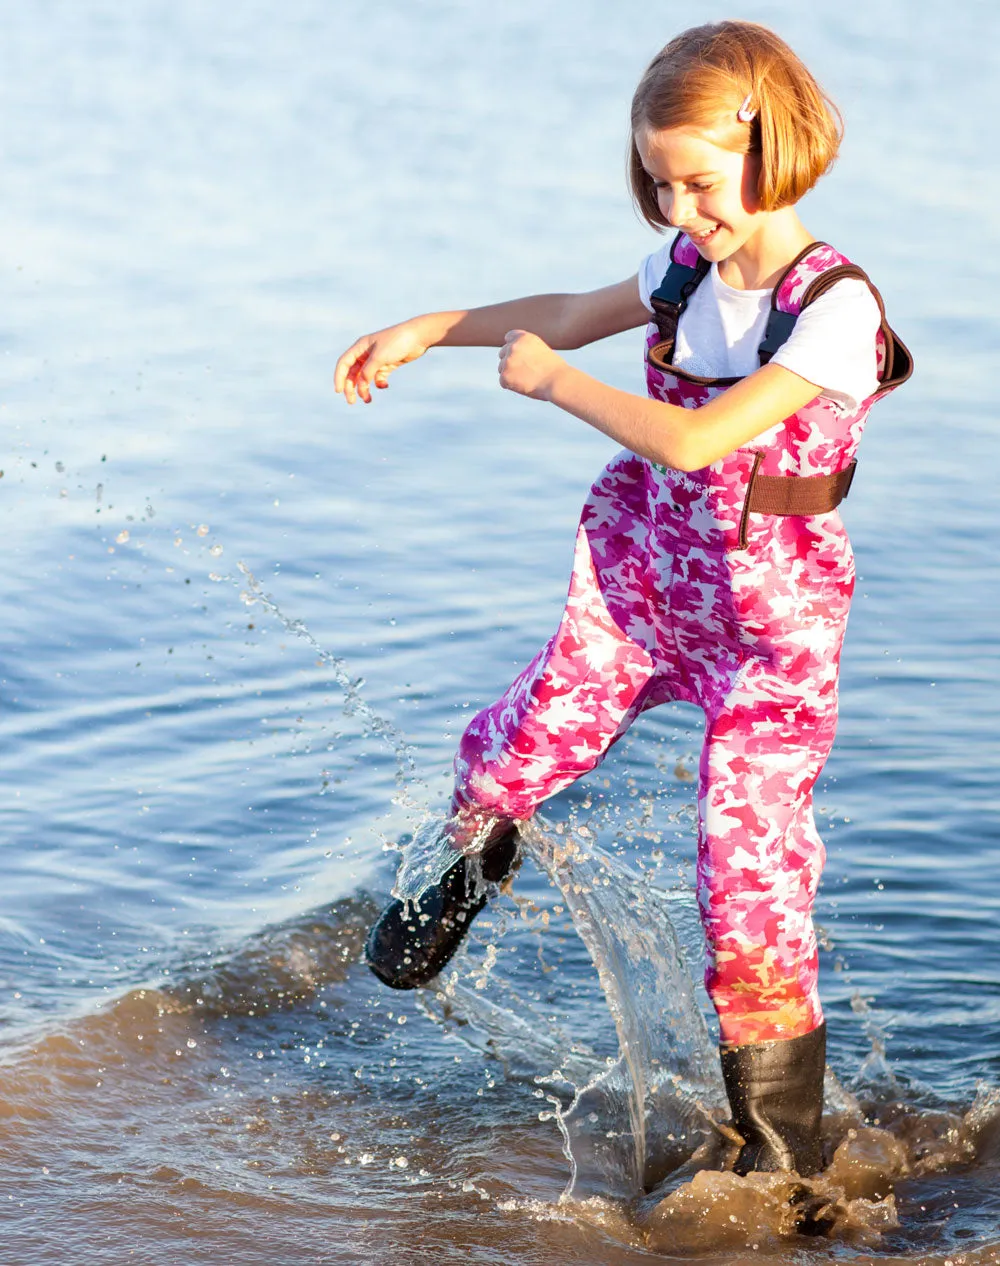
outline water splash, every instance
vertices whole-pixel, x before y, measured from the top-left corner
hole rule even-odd
[[[605,1102],[612,1113],[613,1133],[630,1140],[627,1165],[619,1172],[618,1188],[627,1183],[629,1196],[647,1187],[685,1139],[704,1134],[712,1118],[710,1109],[724,1100],[714,1043],[696,999],[695,983],[671,920],[668,897],[622,862],[601,850],[586,828],[560,834],[534,821],[522,832],[530,850],[562,894],[578,932],[592,959],[618,1035],[620,1060],[581,1092],[562,1120],[571,1152],[575,1141],[573,1185],[581,1180],[579,1156],[583,1120],[590,1121],[595,1096]]]
[[[401,853],[397,874],[391,894],[405,903],[417,903],[427,890],[438,883],[460,854],[466,858],[469,892],[474,896],[495,891],[497,887],[485,878],[482,871],[482,854],[484,846],[495,837],[495,831],[500,819],[488,814],[476,815],[459,821],[454,816],[441,813],[433,813],[425,816],[410,835],[386,846]]]
[[[586,828],[551,827],[537,817],[521,827],[522,847],[550,879],[595,967],[617,1036],[618,1055],[604,1057],[571,1037],[549,1008],[536,1008],[493,972],[487,997],[482,968],[472,988],[469,954],[456,961],[427,1009],[438,1019],[458,1018],[480,1037],[485,1048],[509,1065],[553,1070],[533,1078],[545,1090],[550,1109],[541,1115],[554,1121],[561,1132],[571,1175],[563,1199],[602,1195],[631,1200],[691,1153],[712,1132],[716,1116],[721,1116],[724,1096],[714,1044],[696,998],[696,986],[670,915],[676,899],[597,846],[595,836]],[[493,943],[508,929],[500,927]]]
[[[430,814],[420,822],[411,836],[402,839],[396,847],[401,855],[396,878],[392,890],[392,895],[405,903],[417,903],[430,887],[439,883],[446,871],[455,861],[456,853],[447,831],[447,817],[443,814]]]
[[[425,781],[418,775],[414,749],[397,727],[368,704],[362,694],[363,678],[352,678],[346,660],[323,648],[302,620],[286,616],[277,603],[264,589],[246,564],[240,560],[237,566],[247,585],[239,596],[246,606],[259,605],[277,620],[288,633],[304,641],[333,676],[343,692],[345,714],[359,720],[365,733],[381,741],[392,751],[397,765],[395,780],[400,790],[394,799],[401,807],[426,813],[426,797],[419,799],[413,796],[412,789],[418,787],[427,790]]]
[[[858,989],[851,996],[851,1010],[861,1022],[865,1035],[872,1048],[859,1069],[855,1079],[856,1085],[881,1085],[891,1090],[898,1089],[897,1080],[886,1058],[886,1025],[883,1013],[873,1008],[874,998],[864,997]]]

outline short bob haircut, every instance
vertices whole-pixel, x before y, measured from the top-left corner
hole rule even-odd
[[[758,196],[761,209],[771,211],[796,203],[834,163],[844,130],[840,113],[793,51],[767,27],[748,22],[726,21],[688,29],[669,43],[651,62],[632,99],[629,185],[639,214],[658,231],[670,227],[659,208],[653,180],[644,169],[635,141],[635,132],[644,127],[659,131],[665,129],[712,130],[723,148],[761,154]],[[747,124],[736,117],[746,99],[756,116]]]

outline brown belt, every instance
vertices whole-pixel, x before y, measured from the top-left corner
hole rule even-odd
[[[831,475],[809,476],[765,476],[757,473],[764,455],[757,452],[749,477],[747,493],[741,517],[738,548],[747,548],[748,517],[751,512],[783,516],[794,515],[806,516],[826,513],[836,508],[847,496],[857,465],[855,460],[842,470]]]

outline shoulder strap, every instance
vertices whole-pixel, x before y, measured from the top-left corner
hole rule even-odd
[[[787,341],[791,334],[797,319],[797,314],[785,312],[772,307],[769,314],[763,339],[758,348],[759,365],[767,364],[778,349]]]
[[[711,266],[697,251],[684,233],[678,233],[671,246],[669,267],[659,286],[649,296],[661,340],[672,346],[676,340],[678,322],[692,295],[709,271]],[[758,350],[760,365],[766,364],[789,337],[794,327],[798,312],[822,292],[811,293],[818,282],[826,280],[827,272],[821,275],[792,312],[778,307],[778,295],[792,278],[794,271],[808,255],[820,248],[833,252],[825,243],[812,242],[790,263],[774,288],[771,308],[764,337]],[[853,276],[861,271],[845,266]],[[840,279],[838,275],[829,284]]]
[[[881,295],[863,270],[845,259],[825,242],[812,242],[790,263],[774,287],[769,315],[763,339],[758,349],[759,363],[764,366],[789,338],[800,312],[844,278],[857,278],[867,284],[877,302],[882,319],[878,337],[878,392],[881,396],[907,380],[912,373],[912,357],[906,347],[888,324]],[[662,281],[649,298],[662,342],[671,345],[663,351],[667,361],[671,360],[679,319],[694,292],[710,270],[710,265],[696,250],[685,234],[678,233],[671,246],[670,263]],[[802,285],[796,270],[814,252],[827,253],[830,261],[805,286],[800,295],[796,293]]]
[[[803,261],[817,251],[826,251],[833,254],[832,250],[826,243],[814,241],[801,251],[786,268],[773,288],[770,310],[763,340],[758,349],[759,365],[767,364],[775,353],[790,337],[798,316],[802,309],[817,296],[809,293],[810,287],[798,302],[794,293],[797,280],[796,273]],[[817,280],[823,279],[827,274],[823,272]]]
[[[846,260],[825,243],[814,242],[791,263],[774,288],[771,309],[763,340],[758,350],[761,365],[766,364],[789,337],[800,313],[842,280],[851,278],[863,281],[868,287],[877,303],[881,318],[877,339],[879,395],[885,394],[907,380],[912,373],[912,357],[906,347],[888,324],[882,297],[864,270]],[[801,263],[816,250],[829,252],[833,259],[807,283],[799,298],[795,293],[800,283],[795,273]]]
[[[661,340],[672,344],[675,340],[678,322],[692,295],[709,271],[710,265],[702,256],[696,255],[694,264],[681,263],[676,257],[689,242],[683,234],[677,234],[671,248],[669,266],[659,286],[650,294],[650,301]]]

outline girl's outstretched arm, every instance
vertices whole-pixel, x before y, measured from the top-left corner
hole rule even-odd
[[[588,293],[531,296],[474,309],[426,314],[358,339],[340,358],[335,369],[335,391],[342,392],[349,404],[359,397],[367,403],[371,402],[371,387],[387,388],[389,375],[401,365],[417,359],[433,346],[501,346],[513,325],[536,333],[548,346],[563,349],[576,348],[645,323],[650,317],[639,297],[637,276]]]
[[[505,388],[552,403],[584,421],[638,455],[679,470],[693,471],[715,462],[790,415],[820,394],[823,389],[780,365],[767,364],[700,407],[684,408],[615,389],[577,370],[534,335],[521,330],[511,330],[500,353],[500,382]]]

